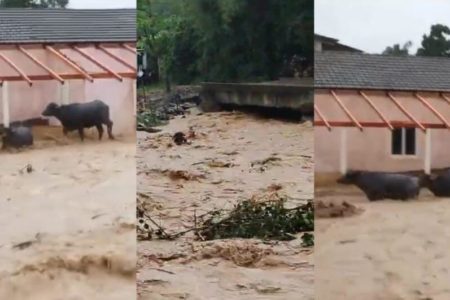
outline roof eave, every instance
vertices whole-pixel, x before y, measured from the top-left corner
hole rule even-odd
[[[45,44],[66,43],[129,43],[131,42],[136,43],[138,39],[129,39],[125,38],[123,39],[111,39],[91,40],[87,39],[71,40],[26,40],[22,41],[12,40],[4,41],[0,41],[0,45],[22,44]]]
[[[394,92],[409,92],[416,93],[425,92],[446,93],[450,92],[450,89],[426,89],[422,88],[418,89],[410,88],[402,88],[380,87],[375,87],[353,86],[339,86],[325,85],[327,86],[315,84],[315,89],[325,89],[348,90],[358,90],[356,91],[363,90],[371,91]]]

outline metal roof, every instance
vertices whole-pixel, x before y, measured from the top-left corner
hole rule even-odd
[[[445,128],[450,129],[450,97],[444,93],[427,93],[380,91],[350,90],[342,91],[332,89],[328,90],[322,89],[316,93],[314,107],[315,111],[314,120],[314,126],[325,126],[330,130],[334,127],[356,127],[362,130],[367,127],[384,127],[392,130],[396,127],[414,127],[419,128],[424,131],[428,128]]]
[[[450,91],[450,58],[438,57],[396,56],[379,55],[347,52],[343,51],[315,52],[315,87],[320,88],[374,89],[383,90],[414,91],[433,91],[446,92]]]
[[[83,79],[91,81],[98,78],[115,78],[122,81],[124,77],[131,78],[136,78],[136,52],[135,45],[130,45],[125,43],[111,44],[83,44],[62,44],[46,45],[42,44],[24,45],[19,44],[4,46],[0,47],[0,83],[11,81],[26,81],[31,86],[34,81],[47,80],[56,80],[62,83],[66,80],[75,79]]]
[[[0,44],[21,43],[55,43],[86,42],[136,42],[136,9],[0,9]]]

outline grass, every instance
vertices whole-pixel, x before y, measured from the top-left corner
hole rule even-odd
[[[163,82],[159,82],[148,85],[140,86],[137,90],[138,95],[142,95],[148,93],[158,91],[165,91],[165,86]]]
[[[137,126],[143,128],[150,128],[156,126],[164,125],[166,123],[165,122],[159,119],[153,111],[144,111],[146,112],[139,113],[137,116]]]

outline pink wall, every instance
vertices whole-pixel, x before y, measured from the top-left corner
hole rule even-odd
[[[50,102],[59,100],[58,91],[58,85],[61,85],[55,81],[36,81],[32,87],[23,82],[8,82],[9,93],[10,113],[10,120],[15,121],[39,117],[47,104]],[[0,115],[0,122],[3,123],[3,116],[2,107],[0,107],[1,114]],[[3,101],[1,93],[0,94],[0,99]]]
[[[132,79],[124,79],[123,83],[113,79],[97,79],[92,83],[81,80],[73,80],[69,81],[69,103],[91,101],[97,99],[104,101],[110,108],[110,116],[114,123],[114,132],[121,134],[134,134],[135,130],[135,123],[133,95],[133,90],[135,87]],[[38,81],[31,87],[23,82],[9,82],[10,112],[10,117],[11,121],[17,121],[32,118],[40,117],[42,112],[48,103],[53,102],[60,103],[60,96],[59,83],[55,81]],[[3,123],[3,117],[2,106],[0,106],[0,123]],[[59,124],[52,118],[52,124]],[[0,99],[2,102],[2,96],[0,92]]]
[[[417,155],[411,157],[391,155],[391,131],[387,128],[365,128],[362,132],[355,128],[347,128],[347,150],[348,168],[378,171],[399,171],[422,170],[424,166],[424,156],[425,136],[423,132],[418,129],[416,138],[417,148]],[[340,171],[340,131],[343,127],[335,127],[329,132],[326,127],[315,126],[315,172],[320,173],[334,173]],[[433,129],[431,135],[431,169],[450,167],[450,157],[449,153],[450,143],[450,131],[446,129]],[[379,121],[378,117],[366,103],[353,91],[339,91],[340,98],[355,116],[356,120],[373,121]],[[326,91],[316,91],[315,96],[315,101],[319,106],[328,121],[349,120]],[[396,93],[397,97],[418,120],[424,122],[441,122],[431,113],[409,93]],[[379,92],[367,93],[380,110],[392,120],[405,121],[405,117]],[[450,120],[450,106],[435,94],[423,93],[432,105]]]
[[[136,124],[134,112],[133,90],[136,89],[132,79],[124,79],[123,83],[113,79],[96,79],[93,83],[87,82],[85,84],[85,98],[89,101],[97,99],[101,100],[107,104],[110,108],[110,117],[114,123],[113,132],[121,134],[135,134]]]

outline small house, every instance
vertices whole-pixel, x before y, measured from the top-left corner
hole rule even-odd
[[[377,55],[346,51],[323,51],[315,53],[315,162],[317,175],[345,173],[349,169],[404,172],[411,171],[423,171],[428,174],[434,169],[442,169],[450,167],[449,149],[450,145],[450,58],[440,57],[396,56]]]
[[[46,105],[51,102],[63,104],[91,101],[95,99],[100,99],[109,105],[111,117],[114,123],[114,131],[119,134],[133,133],[135,128],[134,112],[135,107],[136,53],[136,9],[90,10],[64,9],[0,9],[0,123],[7,127],[13,122],[39,118]]]

